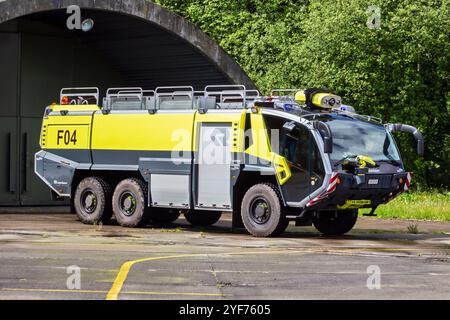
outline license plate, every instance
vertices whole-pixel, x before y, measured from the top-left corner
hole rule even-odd
[[[379,180],[377,179],[369,179],[368,182],[369,185],[377,185]]]
[[[338,206],[338,208],[342,209],[353,208],[357,208],[370,205],[371,204],[371,200],[362,199],[360,200],[346,200],[344,205]]]

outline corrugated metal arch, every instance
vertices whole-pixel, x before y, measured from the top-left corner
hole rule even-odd
[[[35,13],[63,9],[71,5],[77,5],[85,9],[94,9],[115,12],[138,17],[156,25],[165,30],[179,37],[209,59],[232,83],[239,84],[244,84],[249,89],[255,89],[254,83],[236,62],[214,41],[197,27],[182,17],[150,1],[140,0],[103,1],[87,0],[7,0],[0,2],[0,24],[20,17]]]

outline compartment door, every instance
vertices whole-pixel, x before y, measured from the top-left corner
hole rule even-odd
[[[231,176],[230,172],[231,168],[231,123],[201,123],[199,130],[199,148],[197,158],[197,181],[198,185],[196,207],[200,209],[202,208],[217,209],[231,209]]]

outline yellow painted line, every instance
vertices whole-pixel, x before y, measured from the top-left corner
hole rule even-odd
[[[77,293],[104,294],[109,291],[103,290],[81,290],[73,289],[75,290],[65,289],[46,289],[24,288],[2,288],[3,291],[13,291],[34,292],[57,293]],[[212,293],[190,292],[169,292],[147,291],[125,291],[121,294],[138,295],[169,295],[192,296],[227,296],[223,294]]]
[[[106,300],[117,300],[119,294],[131,268],[134,264],[147,261],[160,260],[169,259],[173,259],[187,257],[198,256],[198,254],[186,254],[182,255],[178,255],[158,257],[153,257],[134,260],[125,262],[120,268],[119,272],[112,286],[107,295]]]
[[[165,256],[144,258],[128,261],[121,266],[118,274],[113,284],[106,297],[106,300],[117,300],[122,288],[131,268],[137,263],[160,260],[174,259],[188,257],[210,256],[233,255],[249,255],[272,254],[301,253],[313,253],[336,254],[340,254],[340,251],[362,250],[379,251],[395,251],[412,250],[408,248],[366,248],[348,248],[350,247],[344,248],[335,247],[333,248],[314,248],[299,250],[293,250],[288,248],[274,251],[240,252],[219,253],[201,254],[188,254]],[[351,253],[347,253],[345,254],[354,255]]]
[[[252,252],[239,252],[221,253],[199,254],[187,254],[167,256],[155,257],[144,258],[125,262],[121,267],[117,276],[111,288],[106,297],[106,300],[117,300],[122,288],[125,281],[132,266],[138,263],[151,261],[173,259],[188,257],[210,256],[231,255],[254,255],[265,254],[298,253],[305,253],[305,251],[283,250],[278,250],[276,251]]]

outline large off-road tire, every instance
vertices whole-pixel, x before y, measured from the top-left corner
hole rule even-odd
[[[145,183],[139,179],[133,178],[128,178],[121,181],[115,188],[112,200],[112,207],[116,219],[119,224],[124,227],[136,227],[141,226],[144,222],[144,216],[147,210],[147,187]]]
[[[326,212],[320,212],[319,217],[313,218],[313,224],[318,231],[325,235],[341,235],[346,233],[350,231],[354,226],[357,220],[357,210],[339,210],[337,216],[334,211]]]
[[[286,230],[289,225],[289,220],[287,219],[283,219],[283,222],[279,224],[279,225],[275,231],[273,232],[271,236],[277,236],[281,234]]]
[[[166,225],[172,223],[178,219],[180,215],[180,210],[175,209],[157,208],[151,208],[151,210],[148,218],[153,224],[160,225]]]
[[[191,225],[196,226],[200,226],[204,227],[213,225],[214,224],[219,221],[221,216],[222,212],[218,211],[206,211],[201,210],[197,211],[189,211],[184,213],[184,215],[186,219]]]
[[[288,222],[282,211],[282,204],[278,189],[275,185],[268,183],[263,183],[252,186],[246,193],[243,198],[241,206],[241,216],[245,227],[249,233],[256,237],[262,237],[275,236],[281,234],[288,227]]]
[[[80,181],[74,194],[73,205],[76,213],[80,221],[86,224],[97,224],[101,223],[104,224],[108,223],[112,216],[111,203],[111,189],[108,183],[99,177],[87,177]]]

